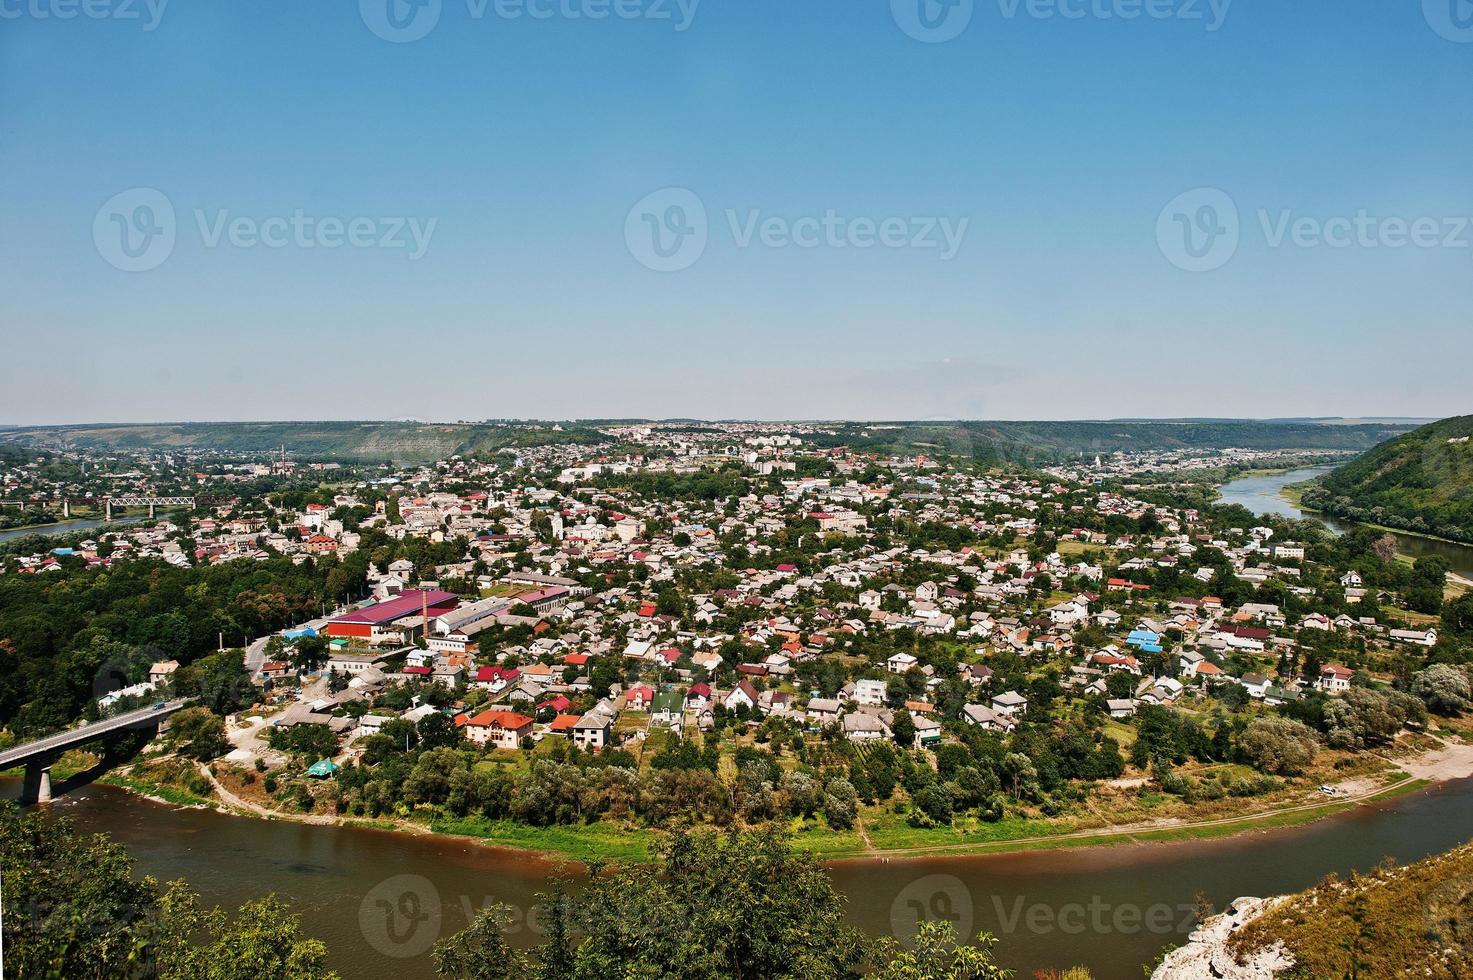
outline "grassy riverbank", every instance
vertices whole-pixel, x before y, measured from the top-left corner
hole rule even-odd
[[[854,828],[843,831],[828,827],[820,816],[788,822],[794,847],[824,861],[873,860],[961,856],[1088,847],[1130,843],[1202,840],[1303,825],[1364,804],[1385,801],[1423,790],[1435,782],[1394,770],[1381,773],[1375,785],[1360,787],[1353,796],[1305,800],[1303,793],[1278,800],[1275,805],[1247,813],[1206,813],[1112,823],[1099,818],[1042,819],[1011,815],[993,824],[971,818],[944,827],[918,828],[910,826],[903,815],[888,807],[866,807]],[[367,819],[236,806],[212,792],[207,796],[175,779],[133,770],[103,776],[98,781],[169,805],[207,807],[239,816],[410,833],[431,833],[563,861],[642,862],[652,859],[651,845],[659,838],[653,829],[609,821],[544,827],[481,817],[453,817],[421,812],[397,819]]]

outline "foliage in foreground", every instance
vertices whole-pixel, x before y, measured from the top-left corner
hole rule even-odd
[[[657,864],[592,870],[590,886],[575,897],[561,888],[543,899],[541,909],[548,939],[541,947],[526,953],[509,948],[502,935],[506,907],[485,909],[464,932],[438,942],[433,953],[439,975],[456,980],[677,980],[835,980],[866,974],[876,980],[1002,980],[1012,974],[993,963],[993,938],[981,935],[973,945],[959,945],[948,923],[924,923],[911,949],[890,939],[873,942],[845,922],[845,904],[825,872],[810,857],[797,854],[779,832],[672,834],[662,845]]]
[[[120,978],[159,978],[163,980],[336,980],[325,967],[326,947],[319,941],[302,937],[298,920],[287,905],[270,896],[243,905],[232,919],[221,909],[205,909],[184,882],[173,882],[163,889],[150,877],[134,879],[131,860],[122,847],[100,835],[79,835],[68,820],[48,820],[7,805],[0,809],[0,868],[4,893],[3,946],[8,977],[116,980]]]

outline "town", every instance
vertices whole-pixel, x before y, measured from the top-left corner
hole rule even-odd
[[[1116,822],[1278,806],[1392,779],[1375,749],[1425,750],[1427,711],[1456,715],[1470,698],[1457,651],[1466,649],[1470,601],[1463,583],[1435,561],[1403,564],[1375,532],[1332,536],[1321,526],[1200,504],[1202,487],[1119,482],[1149,469],[1149,460],[1119,459],[1077,475],[990,471],[946,454],[889,456],[818,444],[826,432],[816,425],[653,423],[603,427],[604,447],[548,441],[481,459],[455,457],[409,469],[268,458],[250,461],[152,453],[88,461],[86,453],[48,451],[5,472],[6,496],[76,494],[82,471],[128,473],[129,493],[193,493],[194,507],[51,547],[0,556],[5,580],[89,577],[160,561],[182,575],[241,568],[263,613],[212,615],[213,630],[184,622],[172,644],[139,632],[136,646],[111,652],[105,685],[74,713],[102,717],[174,696],[200,698],[132,768],[142,785],[152,780],[249,812],[417,820],[497,839],[509,828],[604,821],[623,827],[796,818],[822,848],[898,847],[961,835]],[[307,575],[310,593],[268,601],[271,579],[253,568]],[[1211,466],[1265,466],[1264,454],[1191,455]]]

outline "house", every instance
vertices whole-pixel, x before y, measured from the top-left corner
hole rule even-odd
[[[259,672],[259,676],[264,679],[276,679],[286,677],[289,672],[289,666],[286,662],[278,661],[267,661],[262,664]]]
[[[1340,578],[1340,584],[1345,588],[1361,588],[1364,583],[1363,579],[1359,572],[1355,570],[1351,570]]]
[[[963,680],[974,686],[984,684],[992,678],[994,671],[986,665],[974,664],[972,665],[963,665],[958,669]]]
[[[1133,699],[1106,699],[1106,708],[1110,717],[1116,719],[1126,719],[1134,716],[1136,712],[1136,705]]]
[[[355,676],[371,668],[381,668],[386,658],[385,654],[369,651],[349,651],[330,653],[326,666],[328,674],[343,674]]]
[[[853,713],[846,715],[843,719],[843,729],[846,738],[852,741],[872,741],[884,739],[891,737],[891,732],[879,717],[866,713]]]
[[[979,727],[985,730],[1006,732],[1011,731],[1016,727],[1011,717],[1001,714],[987,706],[976,704],[968,704],[963,707],[962,719],[965,723]]]
[[[919,749],[925,748],[940,741],[942,737],[942,725],[937,721],[923,715],[911,714],[915,730],[914,743],[914,748]]]
[[[1014,691],[1009,691],[992,697],[991,706],[996,712],[1011,718],[1021,716],[1026,713],[1028,703],[1026,698]]]
[[[563,713],[559,713],[548,726],[547,733],[568,737],[573,735],[575,727],[581,719],[579,715]]]
[[[1324,665],[1315,686],[1320,690],[1332,694],[1342,694],[1350,689],[1353,671],[1341,665]]]
[[[477,686],[494,693],[498,693],[517,680],[521,672],[516,668],[504,668],[492,666],[480,666],[473,677],[473,683]]]
[[[679,693],[674,691],[662,691],[654,697],[650,708],[652,725],[666,727],[678,725],[683,717],[685,702]]]
[[[477,745],[503,749],[515,749],[519,747],[522,738],[530,736],[534,719],[519,713],[505,710],[485,710],[467,719],[464,725],[465,735],[468,740]]]
[[[836,699],[811,698],[807,706],[807,714],[808,718],[819,725],[826,725],[837,721],[841,710],[841,702]]]
[[[736,685],[723,701],[724,706],[729,710],[735,711],[740,705],[745,704],[749,710],[755,708],[758,703],[758,693],[748,680],[743,679]]]
[[[1271,684],[1265,690],[1263,701],[1267,706],[1276,707],[1299,700],[1300,695],[1297,691]]]
[[[708,684],[702,682],[692,685],[685,695],[686,706],[693,710],[698,711],[707,707],[712,699],[712,691]]]
[[[602,710],[603,704],[581,717],[572,729],[574,743],[583,749],[596,750],[610,744],[612,737],[613,715],[611,711]]]
[[[154,685],[161,685],[171,682],[174,674],[180,666],[177,660],[168,660],[154,663],[150,666],[148,676],[149,682]]]
[[[1396,629],[1390,631],[1389,637],[1393,642],[1431,647],[1436,646],[1438,635],[1436,629],[1418,630],[1410,630]]]
[[[887,668],[892,674],[902,675],[906,673],[918,663],[917,658],[907,653],[899,652],[890,657],[887,661]]]
[[[1253,699],[1263,699],[1266,691],[1270,684],[1270,679],[1265,675],[1257,673],[1251,673],[1242,675],[1240,682]]]
[[[884,704],[886,693],[886,687],[883,681],[869,679],[855,681],[853,685],[852,698],[857,704],[877,706]]]
[[[655,698],[654,691],[646,686],[636,686],[628,691],[625,696],[625,708],[634,711],[647,711]]]

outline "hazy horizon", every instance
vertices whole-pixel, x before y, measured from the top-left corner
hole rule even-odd
[[[967,418],[739,417],[709,417],[687,416],[647,417],[612,415],[588,416],[488,417],[477,419],[455,418],[371,418],[367,417],[315,418],[161,418],[141,420],[99,419],[58,422],[18,422],[0,421],[0,430],[13,429],[125,426],[293,424],[342,423],[446,425],[479,425],[553,423],[612,425],[645,423],[658,424],[676,424],[687,422],[714,424],[751,423],[809,425],[821,424],[898,425],[938,424],[1031,423],[1145,424],[1158,423],[1199,424],[1206,423],[1419,425],[1432,423],[1448,417],[1366,416],[1232,417],[1192,416],[1171,417]]]

